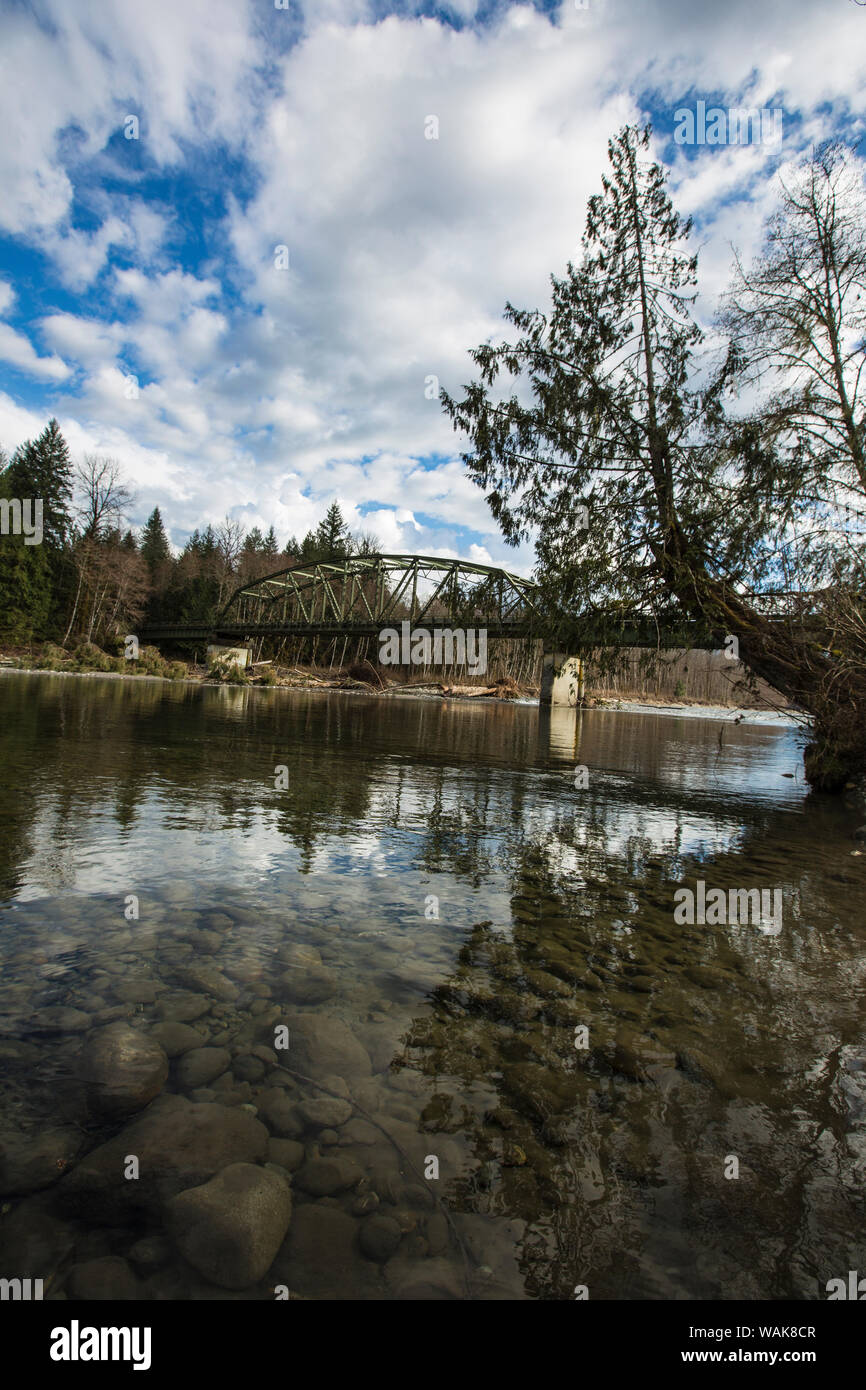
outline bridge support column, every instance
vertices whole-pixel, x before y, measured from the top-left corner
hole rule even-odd
[[[569,656],[562,653],[544,654],[541,680],[540,703],[544,705],[575,707],[583,703],[585,689],[585,679],[584,664],[582,658]]]
[[[247,667],[250,661],[251,655],[250,649],[245,647],[230,647],[213,644],[207,646],[206,653],[208,665],[211,665],[215,660],[243,669]]]

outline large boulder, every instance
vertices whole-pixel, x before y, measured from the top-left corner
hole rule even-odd
[[[295,1015],[290,1025],[288,1066],[316,1078],[331,1072],[345,1078],[370,1076],[372,1070],[369,1055],[363,1046],[343,1021],[335,1017],[319,1014]]]
[[[116,1022],[95,1030],[88,1036],[81,1058],[81,1074],[85,1084],[89,1104],[97,1112],[112,1118],[124,1117],[142,1109],[159,1094],[168,1076],[168,1057],[155,1038],[139,1032],[125,1022]]]
[[[268,1270],[288,1230],[291,1214],[291,1196],[288,1181],[279,1173],[247,1163],[237,1163],[227,1167],[206,1184],[184,1191],[169,1202],[167,1210],[168,1228],[177,1250],[205,1278],[226,1289],[242,1289],[258,1282]]]
[[[267,1129],[248,1111],[205,1103],[193,1103],[178,1095],[163,1095],[119,1134],[89,1153],[59,1185],[58,1200],[71,1212],[85,1218],[121,1224],[135,1213],[159,1214],[163,1204],[186,1188],[202,1185],[227,1165],[240,1162],[253,1163],[264,1160],[269,1137]],[[138,1178],[125,1176],[131,1170],[130,1157],[138,1159]]]

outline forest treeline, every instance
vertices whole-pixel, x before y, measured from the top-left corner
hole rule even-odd
[[[351,532],[336,501],[331,504],[322,522],[299,540],[292,535],[281,546],[272,525],[264,535],[256,525],[247,532],[233,517],[194,531],[178,555],[173,553],[160,509],[155,506],[143,527],[135,531],[124,523],[134,501],[115,460],[91,454],[74,463],[56,420],[52,419],[39,437],[18,447],[10,459],[0,458],[0,503],[39,499],[43,505],[40,543],[10,525],[10,508],[0,512],[5,523],[0,538],[0,640],[12,646],[47,641],[68,645],[83,641],[113,649],[124,635],[150,622],[192,623],[210,621],[237,586],[294,563],[373,552],[380,545],[375,535]]]

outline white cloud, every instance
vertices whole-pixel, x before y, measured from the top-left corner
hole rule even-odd
[[[162,166],[182,162],[182,142],[216,138],[240,144],[253,117],[256,83],[255,66],[261,55],[251,32],[252,8],[231,0],[149,0],[148,5],[128,4],[121,0],[78,0],[71,8],[34,0],[32,6],[6,10],[3,19],[4,78],[2,97],[4,139],[0,147],[0,180],[5,192],[0,207],[0,225],[17,234],[61,225],[70,207],[74,186],[67,167],[101,154],[110,138],[122,130],[126,114],[137,114],[148,153]]]
[[[0,323],[0,361],[5,361],[31,376],[41,380],[62,381],[70,374],[70,369],[59,356],[40,357],[27,337],[17,332],[8,324]]]
[[[812,4],[733,0],[721,11],[680,0],[561,6],[556,24],[527,5],[506,7],[488,26],[478,26],[475,0],[452,6],[471,26],[457,32],[431,19],[376,18],[365,0],[317,0],[291,12],[226,0],[154,0],[146,7],[96,0],[51,9],[37,0],[35,16],[19,9],[3,21],[8,82],[0,101],[8,138],[0,151],[0,226],[28,236],[44,252],[49,274],[77,293],[98,283],[113,297],[110,310],[83,299],[80,313],[39,309],[39,330],[55,356],[40,358],[27,338],[7,328],[6,359],[49,382],[69,381],[68,361],[84,369],[54,406],[75,437],[122,458],[148,512],[156,500],[180,531],[233,510],[247,522],[303,535],[336,495],[356,528],[378,531],[387,548],[452,553],[462,527],[479,534],[471,552],[520,570],[530,564],[529,550],[504,547],[484,501],[456,456],[464,445],[424,386],[431,375],[454,394],[473,373],[467,349],[503,331],[502,304],[545,305],[549,274],[577,255],[587,197],[598,189],[609,137],[623,121],[639,117],[642,93],[673,110],[703,94],[784,106],[786,154],[832,130],[836,113],[863,109],[862,23],[859,7],[841,3],[831,22]],[[728,282],[731,240],[751,252],[772,199],[772,151],[749,147],[704,150],[697,160],[676,156],[671,177],[679,205],[699,218],[705,307]],[[132,110],[139,114],[146,153],[167,169],[182,168],[186,150],[211,154],[221,141],[247,162],[252,198],[235,197],[196,274],[170,263],[172,208],[148,204],[136,192],[131,147],[106,144]],[[96,220],[88,232],[70,225],[71,195],[83,172],[116,176],[126,171],[131,192],[88,191]],[[290,270],[274,268],[274,246],[290,249]],[[438,140],[424,139],[429,115],[439,118]],[[130,371],[142,376],[136,399],[126,393]],[[258,75],[269,62],[274,85],[266,90]],[[0,285],[0,312],[11,303],[11,287]]]
[[[40,325],[42,334],[48,343],[67,357],[86,365],[111,365],[115,359],[124,336],[122,325],[110,325],[97,320],[87,319],[64,313],[51,315],[42,319]]]

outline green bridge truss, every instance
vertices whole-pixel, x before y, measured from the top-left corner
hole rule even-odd
[[[296,565],[265,575],[238,588],[211,624],[154,624],[141,630],[142,640],[251,640],[257,637],[325,636],[372,636],[407,619],[415,626],[485,627],[491,636],[512,637],[528,636],[543,626],[538,605],[539,589],[534,582],[501,569],[455,559],[399,554],[375,554]]]
[[[400,554],[375,554],[301,563],[267,574],[236,588],[214,620],[186,624],[156,623],[141,629],[143,641],[194,642],[222,640],[238,643],[262,638],[321,637],[371,637],[406,620],[414,627],[486,628],[489,638],[541,637],[548,648],[574,651],[598,646],[711,647],[719,645],[673,611],[663,615],[631,614],[617,608],[570,617],[545,610],[539,584],[505,570],[458,559]],[[785,621],[775,610],[785,596],[756,594],[751,599],[771,600],[766,611],[771,620]]]

